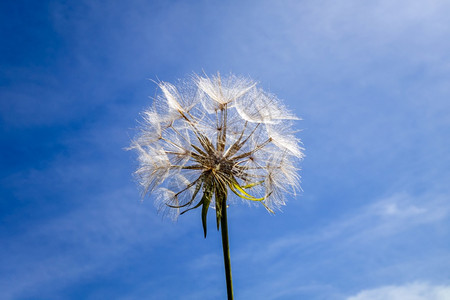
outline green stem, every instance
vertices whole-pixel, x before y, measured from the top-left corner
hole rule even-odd
[[[226,196],[222,204],[221,227],[222,239],[223,251],[225,270],[227,289],[228,300],[233,300],[233,292],[232,279],[230,259],[230,254],[228,236],[227,217],[227,213]]]

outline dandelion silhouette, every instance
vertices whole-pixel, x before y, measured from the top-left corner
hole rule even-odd
[[[141,131],[133,141],[130,148],[138,151],[139,166],[135,174],[143,190],[143,195],[153,192],[157,195],[155,203],[159,210],[174,218],[193,209],[201,207],[202,224],[205,238],[207,233],[207,214],[210,207],[215,209],[217,229],[221,228],[227,286],[228,299],[233,299],[233,294],[227,224],[227,207],[230,202],[240,199],[261,204],[271,213],[285,204],[285,194],[294,194],[300,189],[297,162],[303,155],[300,140],[294,136],[292,121],[298,119],[283,106],[275,95],[265,92],[251,79],[230,75],[224,78],[218,75],[210,77],[196,75],[188,81],[182,81],[176,86],[166,82],[157,83],[162,93],[156,97],[151,108],[143,112],[143,121]]]

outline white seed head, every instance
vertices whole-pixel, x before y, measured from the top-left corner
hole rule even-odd
[[[285,204],[287,194],[293,194],[300,189],[297,162],[304,156],[300,141],[295,135],[292,129],[292,120],[298,119],[282,105],[275,95],[265,92],[250,79],[231,75],[227,77],[218,76],[195,76],[191,81],[183,82],[176,86],[165,82],[158,83],[162,93],[154,99],[153,107],[143,112],[143,121],[141,130],[132,143],[130,149],[137,149],[139,166],[135,173],[144,195],[153,192],[157,194],[155,204],[172,217],[210,201],[212,207],[218,207],[217,198],[226,197],[230,200],[240,198],[257,203],[261,203],[270,211]]]

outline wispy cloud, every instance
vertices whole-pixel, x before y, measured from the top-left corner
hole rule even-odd
[[[347,298],[347,300],[387,300],[385,299],[394,300],[446,300],[450,299],[450,285],[435,285],[428,283],[416,282],[399,286],[395,285],[384,286],[368,290],[364,290],[358,293],[357,295]]]
[[[242,251],[242,259],[253,259],[258,260],[280,255],[287,249],[292,249],[292,247],[307,247],[315,244],[339,240],[339,244],[345,244],[364,243],[377,240],[384,237],[389,237],[404,231],[410,230],[417,226],[429,224],[438,224],[450,215],[450,202],[447,195],[437,195],[429,194],[418,197],[410,195],[404,193],[400,193],[374,201],[370,204],[355,211],[351,212],[337,220],[332,221],[329,225],[313,230],[313,232],[300,232],[293,235],[292,234],[271,242],[263,251],[258,250],[260,247],[246,251]],[[245,253],[249,253],[247,258]]]
[[[342,299],[341,292],[350,288],[348,280],[352,281],[352,286],[364,286],[363,278],[369,278],[373,282],[385,282],[409,279],[415,280],[426,279],[431,273],[434,279],[439,279],[435,271],[448,266],[445,246],[437,243],[433,249],[420,249],[420,243],[440,240],[447,230],[442,228],[449,223],[450,205],[447,195],[425,195],[417,197],[406,194],[396,194],[385,198],[379,199],[368,205],[330,222],[328,225],[305,232],[300,231],[283,236],[275,240],[248,244],[237,252],[237,263],[249,265],[255,272],[262,261],[267,268],[262,273],[264,278],[275,277],[262,285],[255,281],[247,287],[248,294],[264,291],[268,294],[275,295],[277,290],[290,291],[291,297],[302,295],[306,297],[312,297],[307,288],[317,285],[323,287],[322,295],[326,294],[333,299]],[[337,284],[326,289],[330,277],[337,276],[331,280]],[[406,247],[412,247],[407,251],[400,251]],[[341,282],[340,277],[348,279]],[[325,279],[322,274],[327,274]]]

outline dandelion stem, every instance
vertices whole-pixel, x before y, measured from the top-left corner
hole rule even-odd
[[[227,218],[227,213],[226,196],[222,199],[224,200],[221,207],[222,208],[221,223],[222,243],[223,247],[223,251],[225,270],[227,289],[228,300],[234,300],[233,293],[232,277],[231,270],[230,255],[228,235]]]

